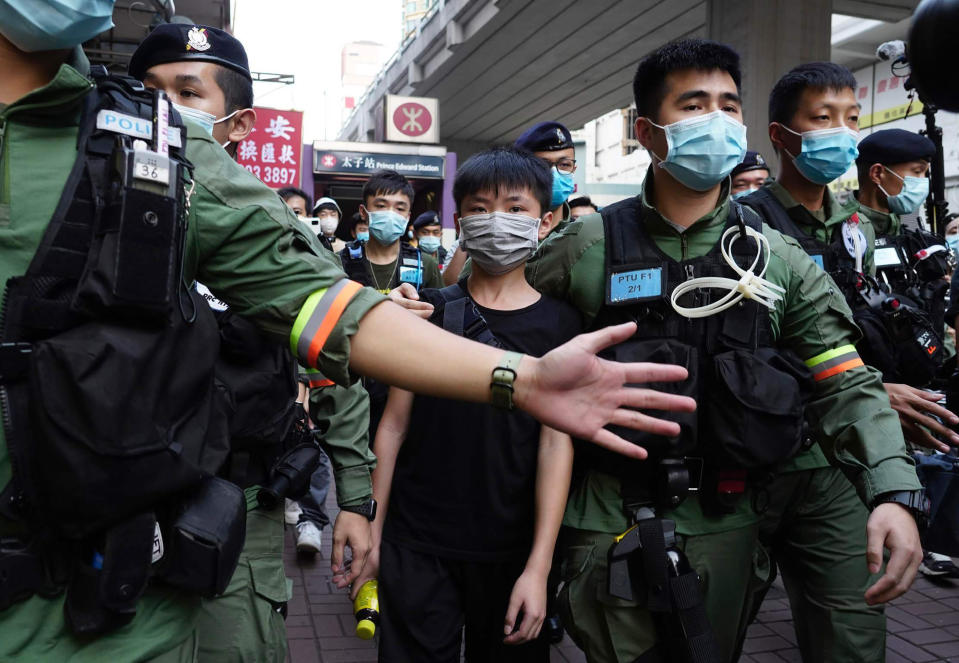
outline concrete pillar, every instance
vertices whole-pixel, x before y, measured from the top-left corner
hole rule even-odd
[[[707,26],[709,38],[728,44],[737,50],[742,58],[744,117],[750,149],[759,150],[778,170],[778,163],[768,138],[768,97],[774,83],[792,67],[804,62],[830,59],[832,0],[708,0]]]

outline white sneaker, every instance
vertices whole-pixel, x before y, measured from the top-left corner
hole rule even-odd
[[[284,510],[285,523],[289,525],[297,525],[301,514],[302,514],[302,510],[298,502],[287,498],[285,501],[285,512]]]
[[[298,553],[313,555],[320,552],[321,544],[321,532],[313,522],[305,521],[296,525],[296,548]]]

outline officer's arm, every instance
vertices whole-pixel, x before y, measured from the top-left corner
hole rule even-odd
[[[233,308],[279,340],[287,339],[302,365],[319,369],[326,377],[346,386],[353,380],[349,369],[411,391],[475,402],[491,402],[491,373],[503,361],[503,351],[449,334],[403,310],[374,291],[347,280],[327,252],[317,255],[283,202],[238,165],[221,163],[218,170],[197,168],[198,179],[190,211],[194,227],[194,254],[198,276]],[[685,379],[686,372],[681,368],[647,364],[621,364],[599,360],[594,353],[630,337],[635,327],[622,325],[579,337],[541,358],[524,357],[517,369],[512,402],[547,425],[633,457],[644,457],[644,451],[603,428],[608,422],[667,435],[677,434],[678,425],[653,418],[632,409],[693,409],[693,401],[646,389],[624,388],[624,384]],[[221,177],[199,182],[200,172]],[[419,361],[424,355],[434,359],[430,362]],[[242,184],[250,190],[235,191]]]
[[[376,456],[370,451],[369,438],[369,396],[359,381],[348,387],[338,386],[320,376],[314,387],[311,382],[310,403],[310,415],[316,425],[328,427],[323,446],[332,461],[338,506],[358,506],[368,501],[372,495],[371,473],[376,465]]]
[[[775,254],[769,269],[783,270],[787,292],[773,319],[780,345],[795,351],[811,370],[815,383],[814,395],[807,408],[807,417],[826,456],[845,473],[855,486],[864,503],[869,506],[881,493],[920,489],[912,460],[907,453],[898,418],[890,406],[878,372],[864,365],[854,346],[861,336],[837,287],[800,248],[778,241],[773,248]]]

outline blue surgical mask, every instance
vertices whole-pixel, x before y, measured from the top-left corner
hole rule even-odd
[[[575,186],[572,174],[562,173],[554,166],[552,169],[552,187],[551,208],[555,208],[561,205],[574,190]]]
[[[436,253],[441,244],[440,238],[433,236],[423,236],[418,239],[418,247],[423,251],[429,254],[433,254]]]
[[[796,157],[786,150],[797,169],[808,181],[821,185],[826,185],[842,176],[851,166],[859,154],[857,146],[859,139],[859,133],[847,127],[840,127],[799,133],[781,124],[788,131],[802,138],[801,153]]]
[[[959,234],[955,234],[951,235],[948,235],[944,238],[949,249],[951,249],[954,253],[959,254]]]
[[[369,230],[373,237],[381,244],[385,246],[391,245],[402,237],[405,233],[408,222],[408,218],[392,210],[379,210],[375,211],[369,211]]]
[[[925,177],[906,176],[902,177],[893,171],[884,167],[889,172],[903,182],[903,187],[899,194],[889,195],[880,185],[880,189],[887,197],[887,203],[890,211],[898,215],[909,214],[915,212],[927,197],[929,192],[929,179]]]
[[[741,191],[732,194],[731,197],[734,199],[740,199],[745,197],[753,193],[759,189],[757,188],[748,188]]]
[[[365,243],[369,241],[370,233],[367,231],[361,231],[356,233],[356,240],[362,243]]]
[[[743,161],[746,153],[746,127],[723,111],[718,110],[707,114],[686,119],[664,126],[657,125],[650,120],[650,124],[663,130],[666,134],[668,149],[665,159],[655,155],[660,161],[659,166],[687,188],[697,191],[707,191],[727,177],[737,165]]]
[[[0,32],[21,51],[32,52],[73,48],[113,27],[112,16],[114,0],[0,0]]]
[[[210,135],[212,135],[213,129],[216,124],[226,121],[238,113],[240,108],[221,118],[217,118],[213,114],[197,109],[191,107],[173,103],[174,108],[178,111],[183,118],[188,118],[198,124]],[[230,141],[223,145],[224,148]]]

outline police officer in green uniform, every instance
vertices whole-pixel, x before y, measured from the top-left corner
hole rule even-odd
[[[715,640],[698,637],[688,647],[701,646],[723,661],[734,660],[757,555],[765,490],[756,479],[777,465],[799,464],[808,455],[830,459],[842,472],[821,483],[823,518],[846,524],[855,513],[856,529],[836,526],[848,564],[879,573],[883,546],[891,552],[885,574],[868,590],[871,603],[885,602],[906,591],[920,558],[918,535],[911,511],[896,502],[920,488],[895,417],[877,376],[863,365],[854,348],[858,333],[840,293],[794,241],[762,224],[759,217],[729,199],[728,175],[746,152],[740,101],[738,56],[724,44],[685,39],[662,47],[640,62],[633,85],[638,112],[635,134],[654,158],[640,195],[578,220],[543,245],[527,271],[536,288],[574,303],[593,326],[633,318],[639,326],[635,340],[613,348],[612,355],[621,359],[686,357],[700,383],[698,417],[685,421],[684,434],[698,426],[698,442],[668,442],[650,435],[631,438],[651,449],[646,468],[577,449],[576,477],[565,515],[562,603],[566,627],[591,661],[669,660],[669,649],[685,647],[681,638],[656,634],[664,614],[646,608],[654,600],[635,582],[633,592],[611,591],[622,574],[610,574],[607,554],[619,534],[628,540],[638,504],[659,503],[659,514],[674,520],[678,544],[701,579]],[[765,371],[771,363],[783,368],[798,357],[810,373],[793,379],[813,390],[805,409],[820,444],[802,452],[802,405],[786,413],[787,389],[766,403],[765,396],[790,382]],[[762,435],[762,441],[745,442],[767,424],[744,424],[729,436],[731,421],[750,412],[779,412],[791,432]],[[822,660],[855,660],[860,653],[828,651],[834,635],[821,633]],[[852,481],[860,501],[830,500],[834,486],[848,487]],[[801,530],[798,543],[820,551],[815,531]],[[678,505],[684,478],[699,491]],[[828,607],[833,598],[830,586],[821,584],[816,594]],[[858,517],[865,503],[872,511],[868,525]],[[770,441],[794,441],[773,451]],[[646,486],[636,485],[634,477],[645,477]],[[736,296],[742,287],[751,299]]]
[[[223,596],[205,600],[196,624],[200,644],[199,653],[204,660],[283,660],[286,655],[286,630],[279,610],[291,597],[283,565],[283,521],[281,509],[258,505],[256,497],[276,457],[274,439],[262,440],[243,439],[245,450],[235,452],[228,461],[225,476],[245,489],[248,507],[246,541],[237,570]],[[217,28],[184,24],[162,24],[141,43],[130,59],[130,74],[152,88],[162,90],[187,113],[207,124],[213,138],[231,154],[253,129],[252,86],[245,50],[238,40]],[[366,394],[356,385],[347,389],[317,376],[315,369],[306,369],[310,386],[330,388],[326,397],[345,417],[319,422],[328,430],[341,472],[336,476],[341,510],[365,512],[372,497],[369,484],[349,479],[348,471],[368,476],[375,465],[362,422],[368,408]],[[289,364],[289,371],[277,370],[273,380],[264,375],[248,375],[234,362],[228,362],[221,380],[237,382],[237,410],[248,409],[254,412],[237,411],[230,424],[257,416],[271,422],[279,412],[257,412],[257,406],[281,402],[295,410],[293,385],[285,378],[295,364],[287,349],[276,361]],[[233,326],[243,326],[243,330],[225,334],[227,339],[239,337],[255,348],[257,356],[248,359],[250,370],[278,352],[248,338],[256,331],[244,329],[248,322],[224,311]],[[191,35],[204,34],[208,47],[202,51],[191,47]],[[285,435],[284,429],[270,426],[267,433]],[[248,448],[259,440],[260,450]],[[243,354],[232,347],[229,355]],[[324,408],[327,417],[336,411]]]
[[[188,119],[182,128],[171,111],[171,131],[153,133],[134,116],[120,117],[107,108],[103,128],[96,129],[84,103],[106,85],[117,100],[139,109],[131,100],[147,97],[155,104],[165,98],[103,79],[94,84],[86,75],[90,67],[78,45],[111,26],[111,1],[1,0],[0,9],[0,167],[0,280],[9,285],[27,271],[56,210],[69,174],[90,155],[77,152],[80,118],[85,116],[84,131],[126,147],[129,131],[158,146],[185,140],[186,156],[195,169],[181,188],[189,200],[181,281],[187,285],[197,278],[277,342],[289,343],[300,361],[341,384],[350,384],[353,371],[383,379],[408,389],[524,409],[551,426],[628,454],[635,453],[627,442],[602,428],[609,420],[673,435],[676,425],[631,413],[623,407],[645,403],[664,409],[690,408],[686,399],[665,398],[643,389],[622,389],[622,384],[684,379],[685,371],[676,367],[622,366],[596,360],[593,353],[631,333],[629,325],[581,338],[540,359],[503,357],[501,352],[448,335],[386,303],[382,296],[347,280],[329,256],[316,251],[309,236],[277,196],[236,164],[202,126]],[[61,568],[45,568],[47,555],[59,556],[84,570],[99,562],[93,550],[74,560],[71,541],[51,542],[39,551],[27,547],[35,536],[20,516],[23,503],[18,498],[0,507],[0,659],[76,661],[129,660],[191,661],[197,659],[196,619],[200,595],[152,582],[136,597],[125,588],[112,599],[136,606],[127,623],[95,636],[77,636],[66,623]],[[81,467],[41,484],[19,477],[10,457],[9,432],[24,433],[4,404],[5,428],[0,448],[0,486],[25,481],[32,491],[59,490],[64,481],[90,480],[96,489],[126,486],[130,498],[140,499],[137,485],[129,485],[125,477]],[[370,543],[368,516],[344,511],[337,522],[333,546],[350,545],[355,560],[349,569],[336,557],[338,580],[345,585],[360,572]],[[17,374],[27,370],[17,337],[6,335],[3,357],[19,363]],[[126,509],[126,500],[115,500],[82,517],[109,520],[111,509]],[[161,163],[146,144],[143,177],[159,176]],[[157,368],[177,377],[191,367],[168,360]],[[406,370],[412,360],[428,354],[440,363]],[[368,468],[362,455],[355,480],[368,482]],[[160,216],[140,215],[147,227],[160,228]],[[120,404],[137,389],[117,397],[113,384],[102,385]],[[7,391],[15,377],[4,366],[3,387]],[[440,367],[455,361],[459,369],[454,375]],[[88,329],[104,333],[104,326],[94,319]],[[48,426],[52,422],[36,414],[31,421]],[[157,383],[149,369],[137,377]],[[208,43],[200,33],[192,41],[199,45]],[[53,507],[71,509],[69,498]],[[190,319],[190,306],[184,305],[184,322]],[[55,525],[69,529],[74,523],[66,521]],[[115,333],[135,333],[122,326]],[[16,572],[31,569],[29,577]]]
[[[800,649],[805,660],[878,660],[885,650],[885,617],[873,587],[875,568],[868,569],[857,560],[866,549],[866,540],[848,536],[848,532],[861,531],[869,516],[856,500],[856,479],[851,486],[825,456],[819,444],[785,465],[766,487],[767,503],[760,526],[760,537],[772,558],[756,570],[770,584],[777,562],[790,597]],[[869,216],[862,213],[855,198],[841,205],[827,185],[847,171],[857,154],[859,108],[855,98],[855,80],[847,69],[833,63],[817,62],[798,66],[781,78],[770,94],[769,135],[781,158],[780,178],[741,200],[759,212],[770,226],[795,240],[834,281],[834,289],[855,312],[865,305],[858,291],[867,276],[875,274],[874,251],[876,232]],[[885,385],[893,406],[903,415],[899,399],[937,408],[919,390],[903,385]],[[765,589],[750,600],[748,610],[757,611]],[[745,638],[745,623],[739,638]]]

